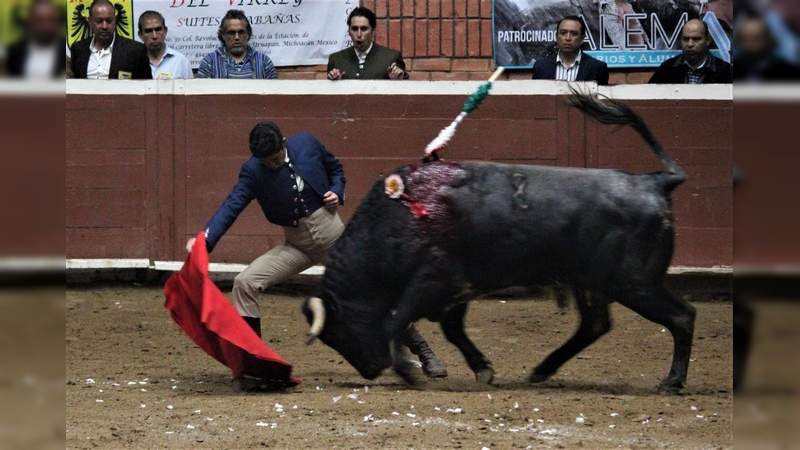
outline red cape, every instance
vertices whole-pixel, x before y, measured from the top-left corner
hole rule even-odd
[[[188,335],[193,341],[210,355],[231,369],[235,379],[245,374],[282,384],[295,385],[301,381],[291,376],[292,366],[266,344],[249,326],[241,317],[229,301],[208,277],[208,257],[204,233],[200,232],[197,236],[195,243],[180,272],[173,274],[168,280],[164,288],[166,299],[165,306],[175,321]]]

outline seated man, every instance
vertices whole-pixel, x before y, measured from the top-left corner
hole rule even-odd
[[[400,52],[377,44],[373,41],[376,24],[376,15],[366,7],[356,7],[348,17],[348,32],[353,44],[353,46],[330,55],[328,63],[328,79],[333,81],[343,79],[408,79],[409,75],[405,70],[405,65]]]
[[[800,67],[789,64],[776,54],[776,43],[764,20],[759,17],[749,16],[739,19],[734,40],[734,46],[736,50],[733,62],[732,78],[737,81],[753,81],[800,80]]]
[[[687,22],[682,29],[681,38],[682,53],[675,57],[665,60],[658,68],[649,81],[652,84],[697,84],[732,83],[731,65],[710,54],[709,49],[712,42],[706,24],[698,19],[692,19]]]
[[[598,60],[582,52],[581,47],[584,41],[585,29],[582,20],[576,16],[566,16],[558,22],[556,43],[558,48],[557,54],[545,57],[536,61],[533,70],[533,79],[542,79],[572,81],[595,81],[601,85],[608,85],[609,73],[606,63]]]
[[[9,47],[6,63],[7,74],[11,77],[39,79],[60,78],[64,76],[66,55],[64,51],[66,39],[60,30],[63,18],[53,0],[36,0],[30,4],[27,26],[26,38]]]
[[[163,16],[157,11],[148,10],[140,15],[138,23],[138,35],[147,48],[153,78],[162,80],[177,79],[192,79],[192,73],[189,60],[181,53],[169,47],[166,43],[168,29]]]
[[[218,31],[218,38],[222,45],[213,52],[205,56],[201,62],[197,74],[197,78],[236,79],[277,79],[277,71],[272,61],[268,56],[253,49],[249,44],[252,33],[252,28],[247,17],[242,10],[229,10],[223,18]]]
[[[70,51],[71,59],[71,71],[74,78],[103,79],[151,79],[152,76],[146,49],[143,44],[123,37],[116,33],[117,21],[115,9],[110,0],[94,0],[89,7],[89,25],[92,32],[92,37],[79,41],[73,45]]]

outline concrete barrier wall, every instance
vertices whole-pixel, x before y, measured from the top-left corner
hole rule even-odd
[[[99,82],[68,79],[66,102],[66,258],[148,258],[154,260],[182,260],[184,241],[201,229],[237,180],[239,166],[248,157],[247,136],[255,122],[267,119],[276,121],[287,135],[304,130],[313,133],[343,162],[347,178],[347,200],[342,216],[349,218],[370,186],[382,175],[403,164],[417,162],[425,145],[456,115],[467,96],[480,84],[476,82],[359,82],[293,81],[233,83],[211,80],[164,82]],[[729,86],[681,87],[618,86],[606,89],[588,83],[582,88],[624,99],[641,113],[668,152],[687,170],[690,178],[673,196],[678,238],[674,264],[705,267],[732,264],[732,104]],[[554,82],[511,81],[496,83],[491,95],[462,125],[443,157],[450,159],[476,159],[518,163],[618,169],[637,172],[661,169],[644,142],[632,131],[597,124],[564,104],[565,87]],[[243,213],[211,256],[215,262],[248,262],[282,239],[280,228],[268,224],[255,203]]]

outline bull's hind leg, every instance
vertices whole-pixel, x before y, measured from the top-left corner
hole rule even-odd
[[[610,330],[611,324],[607,298],[578,289],[573,290],[580,317],[580,323],[574,335],[566,342],[545,358],[533,371],[529,377],[530,382],[541,382],[552,376],[566,362]]]
[[[619,302],[647,319],[666,327],[672,335],[674,344],[672,365],[667,376],[661,383],[659,387],[676,392],[685,386],[691,352],[696,312],[695,307],[683,300],[676,298],[662,286],[648,290],[637,290],[633,292],[627,292],[617,298]]]
[[[456,305],[444,312],[440,321],[440,325],[448,341],[455,345],[461,352],[465,358],[466,362],[474,373],[477,381],[486,384],[490,384],[493,380],[495,373],[490,362],[466,335],[464,329],[464,319],[466,315],[467,307],[467,303],[465,302]]]

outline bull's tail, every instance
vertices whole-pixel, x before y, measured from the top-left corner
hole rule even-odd
[[[626,105],[616,100],[605,97],[603,101],[599,100],[597,96],[588,95],[571,88],[573,94],[569,98],[569,103],[601,123],[608,124],[629,125],[639,133],[665,167],[664,181],[665,189],[670,191],[685,181],[686,176],[683,170],[664,150],[640,116]]]

